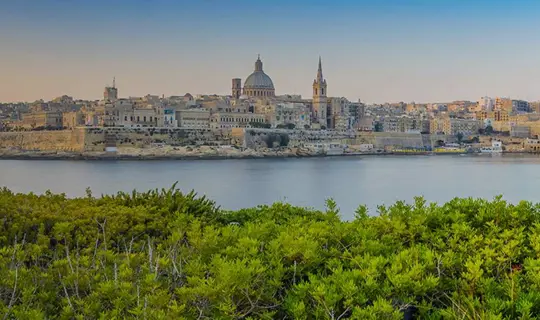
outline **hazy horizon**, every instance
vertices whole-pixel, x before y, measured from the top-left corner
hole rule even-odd
[[[230,94],[231,78],[245,79],[252,71],[257,54],[261,55],[265,71],[273,80],[277,94],[300,94],[305,98],[311,97],[311,85],[316,74],[318,57],[322,56],[324,75],[328,83],[328,95],[369,102],[447,102],[455,100],[477,100],[483,96],[502,96],[533,101],[540,99],[540,45],[536,31],[540,26],[536,13],[540,12],[540,3],[533,1],[462,0],[416,1],[383,0],[375,1],[290,1],[276,0],[268,3],[240,0],[228,1],[117,0],[113,3],[105,0],[63,2],[58,0],[5,2],[0,11],[0,63],[3,67],[0,76],[0,102],[47,100],[66,94],[81,99],[100,99],[105,86],[115,77],[120,96],[204,94]]]

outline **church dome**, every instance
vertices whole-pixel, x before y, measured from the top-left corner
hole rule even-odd
[[[244,88],[261,89],[274,89],[274,86],[272,81],[270,77],[262,71],[256,71],[249,75],[244,84]]]
[[[255,64],[255,69],[253,73],[246,78],[243,89],[243,94],[252,97],[271,97],[275,96],[275,90],[274,85],[271,79],[268,75],[264,73],[262,61],[261,61],[259,56]]]

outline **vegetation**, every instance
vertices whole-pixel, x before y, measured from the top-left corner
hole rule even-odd
[[[383,124],[380,122],[375,122],[374,125],[374,132],[383,132]]]
[[[461,144],[463,140],[464,136],[462,132],[459,132],[456,134],[456,138],[458,142],[459,143]]]
[[[275,143],[276,143],[281,147],[285,147],[289,145],[290,139],[289,135],[285,133],[269,133],[271,134],[267,134],[264,138],[264,141],[269,149],[275,147]]]
[[[95,199],[89,191],[85,198],[70,199],[58,194],[15,194],[6,189],[0,189],[0,312],[4,319],[295,319],[525,319],[537,319],[540,312],[540,206],[525,201],[513,206],[498,198],[493,201],[469,199],[455,199],[441,206],[430,204],[418,197],[411,206],[400,201],[391,207],[379,207],[377,216],[369,216],[365,207],[360,207],[352,221],[343,221],[334,202],[329,200],[325,211],[309,210],[281,203],[231,212],[222,210],[210,201],[193,193],[183,194],[173,188],[169,190],[125,193]]]
[[[267,129],[271,128],[271,124],[267,123],[255,122],[250,122],[250,126],[253,128],[263,128]]]
[[[291,130],[295,129],[296,125],[292,123],[289,123],[285,124],[280,124],[276,126],[276,128],[281,129],[287,129]]]

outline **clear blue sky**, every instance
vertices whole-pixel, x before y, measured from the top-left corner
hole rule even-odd
[[[102,96],[103,87],[116,77],[121,96],[141,96],[146,94],[229,93],[233,77],[247,78],[259,52],[264,63],[264,71],[273,78],[277,94],[298,93],[309,98],[319,55],[322,55],[324,75],[328,82],[329,95],[370,102],[401,101],[427,102],[460,99],[475,100],[484,95],[503,96],[533,100],[540,99],[540,1],[454,0],[293,1],[149,0],[21,0],[3,2],[0,7],[0,101],[47,99],[66,94],[81,98],[97,99]]]

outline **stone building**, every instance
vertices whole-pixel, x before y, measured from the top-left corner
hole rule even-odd
[[[63,116],[61,112],[47,111],[39,112],[23,114],[22,120],[17,124],[27,129],[44,128],[56,128],[58,129],[63,127]]]
[[[430,121],[430,134],[437,134],[456,135],[460,133],[464,135],[470,135],[477,134],[479,129],[482,128],[482,121],[471,119],[444,118],[443,118],[435,118]]]
[[[206,109],[188,109],[184,110],[176,110],[176,116],[178,123],[179,128],[195,129],[206,129],[210,128],[210,111]]]
[[[250,128],[252,123],[265,123],[266,119],[264,114],[243,113],[218,112],[210,115],[210,128],[213,129],[245,128]]]
[[[279,103],[272,106],[272,109],[270,114],[269,121],[272,127],[277,127],[281,125],[293,124],[297,129],[303,129],[306,127],[310,127],[311,123],[311,116],[309,108],[303,104],[299,103]]]
[[[331,129],[342,130],[346,130],[350,127],[350,123],[349,119],[350,115],[350,103],[347,98],[341,97],[333,97],[327,99],[327,128]]]
[[[63,127],[69,129],[71,129],[80,126],[84,126],[85,124],[85,120],[84,113],[80,111],[75,111],[71,112],[67,112],[63,113]]]
[[[112,87],[105,87],[104,94],[104,100],[106,101],[113,102],[117,100],[118,98],[118,91],[115,85],[115,80],[113,77],[113,83]]]
[[[241,79],[239,78],[233,78],[232,81],[232,92],[231,92],[233,100],[234,99],[238,99],[240,98],[242,89],[241,84]]]

